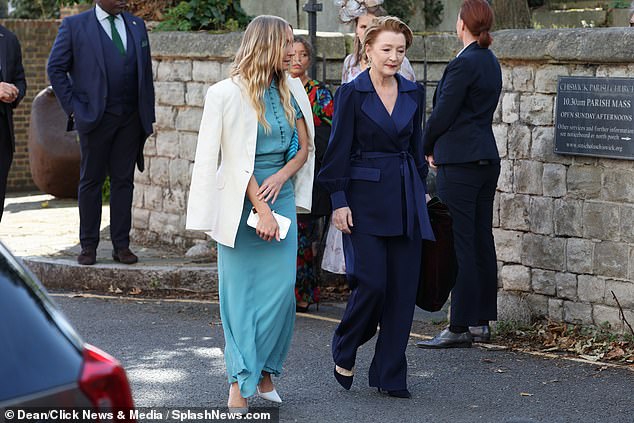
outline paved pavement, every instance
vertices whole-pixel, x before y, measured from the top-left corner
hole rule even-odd
[[[284,401],[279,408],[280,422],[360,422],[535,423],[597,423],[633,422],[632,391],[634,372],[621,368],[605,368],[591,364],[537,357],[519,353],[478,348],[434,351],[417,349],[414,345],[418,335],[412,336],[406,352],[409,365],[409,387],[413,395],[411,401],[387,397],[368,387],[367,374],[374,344],[374,339],[359,350],[354,384],[350,391],[344,391],[333,378],[330,341],[337,321],[343,310],[341,304],[327,304],[306,315],[298,314],[291,348],[282,376],[273,380]],[[210,301],[170,301],[105,299],[58,295],[54,298],[85,339],[117,357],[127,369],[137,407],[224,407],[229,389],[224,368],[223,347],[224,343],[217,304]],[[270,406],[258,398],[250,402],[253,407]]]
[[[354,386],[350,392],[342,390],[331,377],[330,340],[344,304],[325,304],[317,311],[298,316],[294,338],[285,372],[277,383],[285,402],[279,409],[282,422],[557,422],[634,422],[634,413],[631,400],[634,373],[630,370],[479,347],[466,350],[425,351],[414,347],[415,341],[429,334],[430,321],[444,319],[445,313],[430,314],[417,310],[410,345],[407,351],[410,387],[414,396],[413,400],[401,400],[382,396],[367,386],[367,371],[371,359],[373,340],[360,350]],[[48,195],[30,193],[9,195],[0,229],[0,239],[37,274],[50,291],[57,292],[56,300],[86,340],[115,355],[128,369],[137,407],[220,407],[225,404],[227,389],[223,358],[223,341],[217,305],[210,301],[166,301],[87,298],[82,291],[109,283],[127,288],[126,279],[138,285],[158,287],[199,275],[201,290],[213,290],[214,266],[202,266],[184,258],[183,252],[132,245],[141,260],[138,265],[126,266],[112,262],[108,237],[108,207],[104,206],[102,225],[103,242],[98,253],[99,265],[78,267],[74,258],[78,251],[78,214],[75,201],[56,199]],[[260,399],[252,405],[264,406]]]
[[[80,251],[79,238],[79,216],[76,199],[57,199],[49,194],[34,193],[10,193],[6,199],[3,219],[0,223],[0,239],[16,256],[20,257],[48,288],[67,288],[103,291],[110,289],[126,292],[136,289],[148,290],[157,288],[174,289],[191,289],[199,291],[212,291],[216,289],[217,273],[215,264],[198,262],[185,257],[185,251],[165,246],[149,246],[132,243],[130,247],[139,257],[139,263],[130,266],[117,263],[111,257],[112,248],[109,232],[109,205],[103,205],[101,228],[101,240],[97,253],[97,264],[93,266],[78,266],[76,258]]]

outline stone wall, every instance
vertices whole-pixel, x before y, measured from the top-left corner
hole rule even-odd
[[[494,34],[494,50],[501,62],[503,71],[503,91],[495,117],[494,130],[503,162],[495,204],[494,229],[499,261],[500,318],[514,319],[544,316],[559,321],[601,324],[606,321],[620,329],[618,310],[611,292],[615,293],[630,321],[634,321],[634,161],[558,155],[553,153],[556,82],[559,75],[614,76],[634,76],[633,30],[601,29],[500,31]],[[227,76],[233,54],[238,47],[240,35],[153,33],[151,37],[157,93],[157,131],[146,147],[147,172],[137,174],[133,214],[134,235],[137,240],[164,241],[187,247],[201,236],[184,230],[187,194],[205,90],[211,84]],[[427,63],[427,79],[434,81],[439,79],[446,64],[461,47],[452,35],[417,36],[408,56],[421,80]],[[326,52],[325,72],[327,80],[336,81],[340,78],[342,60],[350,47],[349,39],[339,33],[319,38],[319,50]],[[432,86],[428,91],[428,102],[434,92]]]
[[[503,65],[503,92],[494,122],[494,130],[502,160],[502,170],[498,185],[494,221],[498,260],[501,314],[528,307],[531,315],[544,316],[556,321],[600,324],[607,321],[616,329],[622,329],[613,291],[631,323],[634,319],[634,161],[554,154],[554,124],[557,77],[565,76],[634,77],[633,54],[627,45],[634,40],[634,32],[615,29],[501,31],[495,34],[494,49]]]
[[[16,149],[8,180],[8,189],[12,191],[36,189],[31,177],[28,152],[28,132],[31,104],[35,96],[43,89],[49,85],[46,73],[46,65],[49,53],[57,33],[59,21],[51,20],[0,20],[0,24],[6,27],[16,34],[21,43],[23,64],[27,81],[27,94],[18,107],[14,112],[14,119],[16,143]]]

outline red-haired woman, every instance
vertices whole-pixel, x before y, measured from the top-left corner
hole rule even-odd
[[[497,319],[497,276],[495,247],[492,232],[492,220],[494,196],[500,171],[500,160],[492,128],[493,115],[498,103],[502,84],[500,66],[495,56],[488,48],[493,39],[489,33],[493,23],[493,11],[486,0],[464,0],[456,24],[457,35],[465,46],[448,65],[434,95],[434,107],[424,132],[424,151],[431,166],[437,168],[437,189],[439,195],[451,210],[458,268],[457,281],[451,295],[450,326],[431,340],[417,343],[420,348],[470,347],[473,341],[488,341],[490,337],[489,321]]]

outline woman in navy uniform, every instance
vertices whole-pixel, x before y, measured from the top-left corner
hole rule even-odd
[[[363,47],[370,66],[354,80],[341,86],[336,93],[332,132],[318,179],[330,194],[335,227],[342,231],[347,277],[352,291],[342,320],[335,332],[332,349],[335,364],[334,377],[347,390],[352,384],[357,348],[373,337],[379,323],[380,328],[373,360],[369,370],[369,385],[396,397],[411,398],[407,385],[407,365],[405,353],[413,316],[421,259],[422,239],[434,239],[426,209],[425,178],[428,170],[422,149],[422,122],[424,110],[423,87],[404,78],[397,73],[413,38],[411,30],[398,18],[387,16],[376,19],[366,30]]]
[[[456,24],[457,35],[465,47],[448,65],[435,93],[433,110],[425,128],[424,139],[425,153],[431,166],[438,168],[436,181],[439,195],[449,208],[453,219],[453,229],[458,269],[457,280],[451,294],[451,306],[450,325],[432,340],[421,341],[416,345],[423,348],[469,347],[473,341],[486,341],[490,339],[489,321],[497,319],[497,275],[495,247],[492,232],[493,203],[500,170],[500,161],[492,127],[493,114],[498,104],[502,83],[500,66],[495,56],[488,48],[492,41],[489,32],[493,23],[493,11],[486,0],[464,0]]]

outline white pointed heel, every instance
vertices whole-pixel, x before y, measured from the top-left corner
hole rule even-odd
[[[257,392],[258,396],[265,400],[270,401],[276,403],[282,403],[282,400],[275,388],[271,391],[267,392],[261,392],[258,386],[257,388]]]

